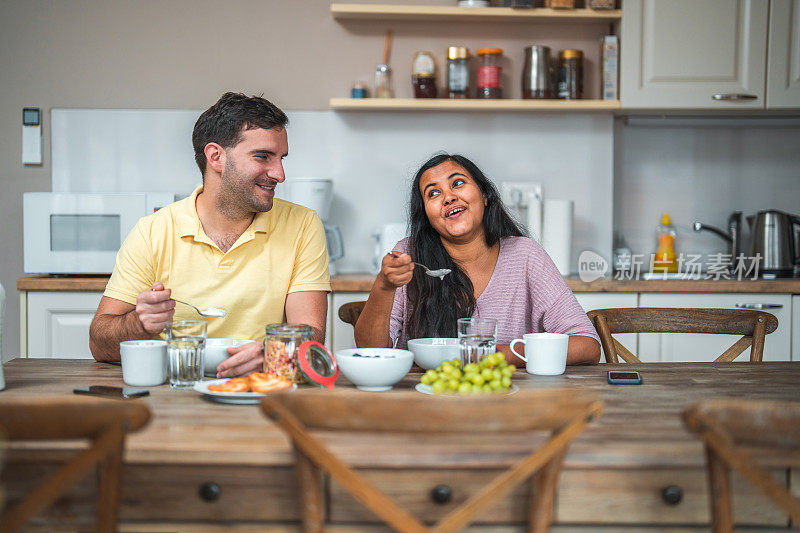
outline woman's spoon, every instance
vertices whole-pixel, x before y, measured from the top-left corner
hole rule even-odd
[[[191,307],[195,309],[199,315],[208,318],[221,318],[226,316],[227,312],[226,310],[214,307],[210,307],[202,311],[193,305],[183,301],[172,298],[175,301]]]
[[[441,280],[443,280],[445,276],[451,273],[451,269],[439,269],[433,270],[422,264],[421,263],[413,262],[414,264],[419,266],[423,268],[428,276],[433,277],[437,277]],[[393,253],[395,252],[390,252],[389,254],[396,258],[399,257]]]

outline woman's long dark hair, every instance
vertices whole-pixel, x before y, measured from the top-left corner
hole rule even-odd
[[[423,197],[419,187],[421,178],[426,171],[447,161],[451,161],[463,167],[473,179],[487,200],[482,220],[487,246],[493,246],[503,237],[522,236],[523,232],[506,211],[496,187],[473,162],[461,155],[439,154],[429,159],[416,173],[411,187],[409,208],[411,225],[410,254],[414,261],[424,264],[432,269],[448,268],[453,271],[442,280],[427,276],[421,268],[414,269],[413,277],[408,286],[408,299],[410,307],[410,318],[407,330],[409,338],[433,337],[457,337],[457,319],[472,316],[476,303],[472,282],[447,252],[438,233],[433,227],[426,214]]]

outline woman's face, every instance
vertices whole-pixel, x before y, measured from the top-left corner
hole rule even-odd
[[[485,203],[485,196],[467,170],[453,161],[446,161],[429,169],[422,174],[419,185],[427,217],[434,228],[444,239],[460,242],[466,242],[483,234],[483,218]]]

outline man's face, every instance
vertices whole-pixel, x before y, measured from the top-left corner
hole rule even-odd
[[[220,196],[218,202],[223,210],[255,212],[266,212],[272,208],[275,186],[285,180],[282,159],[288,155],[288,142],[285,128],[275,129],[256,128],[243,131],[241,141],[234,146],[225,150],[225,163],[221,176]]]

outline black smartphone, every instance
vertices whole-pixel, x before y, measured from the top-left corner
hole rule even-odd
[[[609,384],[628,384],[635,385],[642,384],[642,379],[640,373],[637,371],[607,371],[607,379]]]
[[[121,387],[94,385],[94,386],[83,387],[74,389],[75,394],[97,395],[121,399],[127,399],[141,397],[149,395],[149,391],[145,389],[140,389],[127,387],[123,388]]]

